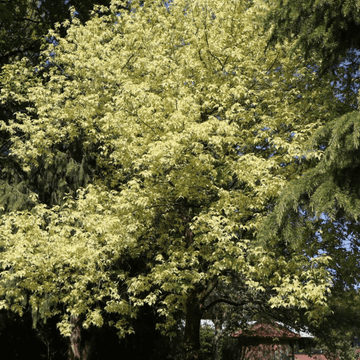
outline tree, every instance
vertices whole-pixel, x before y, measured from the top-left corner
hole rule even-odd
[[[344,333],[350,329],[344,324],[353,323],[358,311],[350,299],[357,296],[355,288],[359,282],[359,189],[358,185],[359,171],[358,157],[359,153],[359,143],[358,80],[356,76],[359,66],[358,51],[360,43],[356,30],[359,26],[359,14],[356,1],[333,1],[309,1],[298,3],[288,1],[274,2],[274,7],[267,18],[268,26],[273,26],[271,39],[269,43],[274,44],[290,37],[295,39],[296,47],[300,48],[306,56],[315,53],[320,56],[323,67],[322,73],[329,71],[338,72],[343,79],[339,95],[344,103],[351,104],[351,108],[340,117],[334,117],[331,122],[318,130],[308,145],[310,151],[320,149],[324,152],[320,161],[313,163],[313,167],[303,176],[288,187],[278,201],[273,213],[265,224],[261,237],[267,241],[274,236],[301,241],[305,247],[313,248],[313,253],[320,251],[331,256],[329,267],[333,275],[334,285],[329,303],[334,314],[323,323],[320,336],[328,345],[334,344],[333,333],[328,330],[338,329]],[[348,308],[346,317],[338,304]]]
[[[359,275],[359,208],[360,210],[358,181],[359,175],[359,130],[360,120],[359,111],[347,114],[329,123],[316,133],[313,139],[313,148],[324,148],[324,154],[319,162],[299,179],[290,184],[279,198],[273,211],[264,224],[258,236],[271,246],[271,239],[282,239],[295,242],[304,248],[309,249],[309,254],[326,253],[331,257],[328,264],[333,280],[332,294],[328,301],[332,314],[326,317],[319,328],[312,328],[312,332],[333,350],[334,342],[334,334],[346,334],[352,329],[350,338],[359,330],[357,324],[353,330],[353,325],[359,323],[355,320],[359,315],[359,309],[352,300],[358,297],[357,288],[360,280]]]
[[[0,131],[0,213],[31,208],[36,202],[31,194],[35,192],[41,202],[51,205],[57,204],[61,202],[65,194],[87,184],[94,175],[94,170],[88,156],[85,163],[84,156],[75,145],[69,149],[66,157],[59,153],[52,165],[48,163],[45,156],[42,160],[42,166],[29,173],[24,171],[17,158],[10,155],[11,140],[9,134],[3,127]],[[40,63],[39,55],[42,47],[50,39],[46,37],[48,30],[54,27],[56,22],[61,22],[71,17],[69,6],[76,5],[76,17],[84,24],[89,18],[95,2],[86,0],[78,1],[47,1],[21,0],[17,1],[0,1],[0,67],[17,61],[23,57],[27,57],[27,67],[32,69]],[[7,101],[2,101],[0,109],[0,118],[5,125],[15,120],[14,113],[32,105],[27,101],[21,101],[21,99],[7,98]],[[8,324],[11,315],[1,312],[1,322]],[[21,88],[21,77],[18,73],[13,79]],[[106,5],[110,4],[108,0],[100,0],[95,3]],[[32,321],[21,320],[27,324],[30,331]],[[40,71],[46,72],[46,67],[40,67]],[[15,316],[13,320],[14,324],[19,323]],[[65,28],[61,28],[62,34],[65,35]],[[3,332],[10,331],[9,325]],[[49,328],[43,332],[51,333]],[[9,345],[5,338],[3,344]]]
[[[323,155],[304,176],[290,184],[278,201],[273,213],[265,224],[262,235],[266,242],[272,237],[281,237],[302,242],[304,247],[312,248],[313,254],[320,251],[331,256],[329,267],[333,275],[334,285],[329,304],[335,314],[322,325],[321,336],[327,344],[334,344],[333,334],[328,330],[334,328],[348,330],[345,324],[356,318],[354,306],[350,300],[357,293],[354,289],[359,284],[359,190],[358,186],[359,168],[358,160],[359,150],[359,117],[357,96],[358,82],[355,74],[359,66],[358,56],[359,40],[355,29],[360,27],[356,1],[308,1],[297,4],[290,2],[277,2],[268,18],[268,25],[273,24],[271,43],[291,37],[295,38],[296,46],[302,50],[306,56],[316,52],[321,58],[324,73],[329,70],[338,72],[342,79],[343,86],[339,93],[345,105],[351,103],[351,108],[340,117],[334,117],[332,121],[318,130],[309,143],[309,150],[322,149]],[[337,305],[340,301],[345,306],[344,298],[348,301],[347,318]],[[345,327],[340,326],[337,317]],[[340,61],[345,62],[339,66]]]
[[[16,113],[16,121],[2,124],[11,136],[10,154],[17,159],[25,172],[42,171],[44,157],[48,164],[55,164],[58,156],[68,156],[69,149],[75,146],[90,157],[96,172],[91,185],[69,194],[64,203],[55,206],[33,195],[39,203],[29,211],[17,211],[3,216],[1,228],[1,306],[22,314],[24,303],[30,304],[35,318],[44,319],[59,314],[63,317],[58,327],[64,335],[71,335],[71,319],[81,319],[80,327],[103,326],[105,314],[111,313],[118,318],[114,323],[122,337],[132,332],[131,321],[143,306],[152,306],[163,319],[157,326],[170,334],[182,313],[186,319],[185,336],[186,359],[196,359],[199,354],[199,326],[204,310],[224,300],[220,291],[236,276],[255,294],[267,290],[271,306],[303,308],[313,321],[321,312],[330,282],[326,269],[327,257],[318,254],[310,259],[307,252],[297,246],[288,247],[279,242],[279,247],[267,252],[255,242],[255,234],[284,186],[303,172],[304,167],[300,159],[307,154],[304,142],[314,130],[341,113],[342,108],[334,96],[329,77],[320,78],[298,52],[288,56],[289,44],[275,46],[264,53],[269,35],[256,21],[269,10],[262,1],[229,1],[224,4],[216,0],[198,3],[181,0],[164,5],[161,1],[134,5],[131,12],[122,12],[123,2],[113,1],[108,11],[103,7],[84,26],[75,16],[64,24],[67,28],[65,38],[55,31],[50,33],[57,43],[47,45],[40,65],[31,71],[26,65],[26,59],[2,68],[2,101],[28,102],[30,106]],[[21,83],[12,80],[21,75]],[[41,72],[41,63],[48,71]]]
[[[347,57],[356,60],[357,53],[346,53],[352,49],[360,49],[360,17],[358,4],[357,0],[350,0],[346,1],[338,0],[307,0],[299,2],[295,2],[290,0],[277,0],[272,2],[273,6],[267,17],[267,26],[272,28],[272,34],[269,41],[273,44],[293,36],[297,38],[295,44],[303,50],[306,57],[310,57],[312,52],[316,52],[321,55],[323,72],[339,64],[341,60]],[[358,71],[358,60],[356,65],[352,70]]]

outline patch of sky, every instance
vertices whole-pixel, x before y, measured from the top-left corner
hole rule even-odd
[[[170,10],[171,4],[174,2],[171,0],[167,1],[164,3],[164,4],[167,9]]]
[[[352,224],[348,221],[341,222],[332,220],[327,213],[321,213],[319,217],[313,216],[308,217],[309,221],[313,221],[320,220],[319,228],[314,234],[318,242],[319,246],[318,254],[313,257],[317,257],[328,254],[326,247],[329,246],[327,241],[324,241],[324,237],[326,240],[326,235],[334,235],[338,242],[334,244],[334,250],[342,251],[345,256],[357,256],[360,251],[360,242],[358,237],[350,228]],[[337,277],[338,275],[336,269],[330,268],[329,270],[332,276]],[[305,211],[299,208],[299,213],[304,217],[308,215]],[[355,288],[359,288],[359,282],[356,280]],[[328,227],[330,223],[332,226]],[[356,225],[360,225],[357,222]]]
[[[356,49],[352,49],[347,52],[346,57],[336,66],[332,69],[333,73],[338,76],[338,80],[332,82],[331,85],[334,86],[335,92],[335,96],[342,101],[345,99],[344,91],[349,90],[355,94],[359,91],[360,83],[360,70],[359,72],[360,64],[360,50]]]
[[[320,68],[320,66],[316,65],[308,65],[307,68],[312,70],[312,72],[316,74],[317,73],[319,72]]]

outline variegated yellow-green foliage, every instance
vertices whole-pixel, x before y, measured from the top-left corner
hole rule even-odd
[[[278,45],[264,53],[268,37],[261,27],[261,19],[268,9],[262,1],[175,0],[166,6],[159,1],[146,2],[129,13],[118,13],[115,0],[108,12],[102,7],[84,27],[75,19],[68,24],[67,37],[62,39],[54,33],[57,43],[46,50],[43,65],[50,67],[45,82],[37,77],[38,72],[23,74],[22,62],[4,69],[2,99],[23,97],[35,106],[17,113],[17,120],[8,127],[13,139],[12,153],[29,169],[37,166],[39,156],[55,157],[54,148],[61,152],[78,138],[80,147],[92,153],[103,172],[92,186],[80,191],[77,198],[69,198],[63,206],[50,208],[40,205],[29,212],[12,213],[2,217],[0,238],[2,271],[0,285],[1,305],[20,313],[28,300],[35,315],[45,318],[57,313],[65,315],[59,329],[65,334],[70,334],[69,315],[87,314],[83,326],[102,325],[104,312],[119,313],[117,326],[123,336],[128,331],[127,318],[136,316],[137,306],[154,305],[166,319],[165,328],[173,326],[175,312],[206,305],[206,299],[217,282],[226,282],[230,273],[238,272],[253,289],[274,289],[273,305],[306,307],[311,304],[314,311],[323,304],[329,283],[324,266],[327,258],[308,259],[306,252],[292,247],[279,259],[255,246],[254,233],[286,183],[301,174],[301,156],[319,156],[318,152],[306,153],[304,142],[314,130],[338,114],[331,87],[327,78],[319,79],[299,53],[287,54],[288,44]],[[21,85],[13,80],[23,75]]]

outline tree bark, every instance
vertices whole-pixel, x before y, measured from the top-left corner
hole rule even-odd
[[[200,360],[200,324],[202,316],[202,313],[199,301],[196,294],[192,294],[189,298],[186,305],[186,321],[184,338],[185,356],[184,360]]]
[[[91,340],[84,338],[82,328],[82,321],[81,317],[77,316],[72,316],[71,319],[72,329],[72,333],[70,337],[70,342],[68,352],[68,360],[90,360],[91,354]]]
[[[220,339],[222,335],[222,325],[223,323],[222,314],[218,316],[216,316],[213,320],[213,322],[215,326],[215,331],[213,341],[213,360],[220,360],[221,356],[220,351]]]

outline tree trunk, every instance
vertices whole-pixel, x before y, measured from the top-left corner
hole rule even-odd
[[[70,337],[70,342],[68,352],[68,360],[90,360],[91,350],[91,341],[83,336],[82,325],[82,321],[81,317],[77,316],[72,316],[71,319],[72,329],[72,333]]]
[[[220,353],[220,341],[222,334],[222,328],[223,320],[221,315],[217,316],[213,319],[213,322],[215,326],[215,331],[213,341],[213,360],[218,360],[221,358]]]
[[[186,320],[184,340],[185,354],[185,360],[200,360],[200,325],[202,314],[199,301],[196,294],[192,294],[187,301],[186,308]]]

